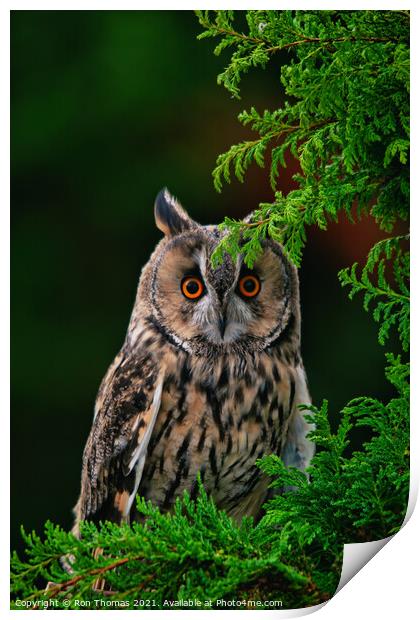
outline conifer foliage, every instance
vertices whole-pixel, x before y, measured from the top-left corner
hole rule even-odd
[[[240,96],[240,80],[249,69],[262,68],[287,54],[279,70],[287,99],[280,109],[260,112],[253,108],[240,114],[239,121],[250,128],[253,138],[233,146],[218,158],[213,175],[217,191],[234,175],[242,182],[250,164],[267,168],[274,194],[273,203],[260,205],[248,223],[227,219],[223,225],[229,232],[213,256],[216,263],[225,251],[234,255],[241,251],[251,266],[261,250],[261,240],[268,236],[283,243],[292,261],[299,264],[309,224],[325,229],[343,211],[351,220],[371,215],[390,237],[372,247],[364,266],[354,265],[338,274],[342,285],[348,287],[350,298],[361,293],[365,310],[370,310],[379,327],[378,341],[385,346],[392,328],[399,336],[400,350],[386,355],[385,375],[396,391],[387,404],[368,396],[356,397],[342,410],[338,429],[331,429],[327,399],[307,415],[317,423],[311,437],[318,447],[310,468],[310,482],[299,470],[287,469],[277,455],[267,455],[255,464],[271,477],[273,488],[294,487],[294,491],[275,495],[266,503],[263,517],[257,524],[246,518],[239,527],[217,508],[202,487],[196,502],[184,495],[170,516],[139,499],[138,505],[145,521],[130,525],[84,523],[81,540],[48,522],[43,537],[25,533],[26,557],[12,556],[12,605],[21,608],[24,603],[69,608],[111,608],[170,609],[182,605],[200,609],[245,608],[269,601],[281,601],[283,608],[314,605],[332,596],[340,578],[343,543],[380,539],[397,532],[405,516],[409,483],[409,367],[406,359],[409,341],[408,235],[391,236],[395,222],[408,219],[409,209],[409,46],[409,14],[405,11],[246,11],[246,32],[237,27],[238,17],[233,11],[197,11],[203,31],[198,38],[215,37],[218,42],[214,53],[231,52],[230,61],[217,79],[235,98]],[[299,160],[298,188],[284,196],[276,189],[287,151]],[[367,427],[371,438],[357,450],[349,450],[352,428]],[[73,556],[72,575],[65,572],[59,560],[63,556]],[[99,577],[106,580],[104,593],[93,588]],[[100,556],[92,553],[98,547],[104,551]],[[46,592],[45,583],[53,583]]]
[[[218,258],[225,249],[236,253],[241,232],[245,237],[249,263],[254,260],[260,248],[260,239],[268,235],[282,242],[294,262],[299,265],[306,236],[305,227],[314,224],[323,229],[343,211],[352,219],[352,207],[356,201],[358,214],[370,213],[384,230],[391,231],[396,220],[408,218],[409,74],[409,14],[401,11],[247,11],[246,16],[248,31],[245,35],[234,28],[235,14],[229,11],[199,12],[200,23],[206,30],[199,36],[221,38],[215,50],[217,55],[227,48],[234,48],[230,64],[217,80],[235,97],[239,97],[239,85],[244,73],[253,67],[264,67],[281,52],[287,53],[289,61],[280,67],[280,77],[287,99],[281,108],[259,112],[254,108],[239,115],[239,121],[251,128],[254,138],[233,146],[218,158],[213,174],[215,187],[219,192],[224,182],[230,182],[232,172],[242,182],[249,165],[267,166],[275,198],[272,204],[261,204],[247,228],[228,219],[226,223],[232,234],[219,249]],[[284,197],[277,189],[277,181],[285,162],[285,151],[290,151],[299,161],[301,172],[294,177],[300,187]]]

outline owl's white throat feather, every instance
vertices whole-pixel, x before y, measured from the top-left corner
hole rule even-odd
[[[194,321],[200,328],[206,338],[211,342],[215,344],[229,343],[237,340],[245,334],[247,324],[252,318],[252,314],[249,308],[235,295],[231,292],[222,307],[213,294],[206,295],[196,306],[194,313]]]

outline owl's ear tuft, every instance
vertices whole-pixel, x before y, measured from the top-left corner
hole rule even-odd
[[[154,207],[155,219],[157,227],[167,236],[170,237],[190,229],[196,226],[195,222],[193,221],[179,203],[170,193],[166,187],[159,192],[156,198]]]

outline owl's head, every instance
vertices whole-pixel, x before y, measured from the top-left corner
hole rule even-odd
[[[155,218],[157,226],[165,235],[157,247],[141,276],[137,303],[142,305],[142,314],[147,314],[172,343],[188,352],[197,354],[220,353],[233,347],[240,351],[260,351],[272,345],[280,338],[293,334],[298,340],[300,323],[298,281],[296,269],[286,258],[280,245],[271,240],[263,241],[263,252],[250,270],[239,255],[235,263],[227,253],[222,263],[213,269],[211,257],[223,234],[216,226],[202,226],[192,220],[174,197],[165,189],[158,194],[155,204]]]

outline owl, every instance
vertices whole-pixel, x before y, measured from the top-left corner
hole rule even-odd
[[[298,405],[311,403],[300,351],[300,308],[297,270],[287,259],[280,245],[272,240],[264,240],[262,253],[250,270],[240,256],[235,260],[226,254],[221,265],[213,266],[210,258],[224,233],[215,226],[202,226],[192,220],[166,188],[158,194],[155,204],[155,221],[164,235],[142,271],[135,301],[124,344],[104,377],[96,400],[94,418],[83,456],[81,491],[75,510],[76,519],[73,531],[77,536],[80,520],[127,522],[140,519],[135,500],[138,494],[166,511],[170,510],[177,497],[187,490],[193,499],[198,495],[198,477],[217,505],[238,522],[246,515],[257,517],[268,492],[268,479],[254,463],[265,454],[277,453],[287,464],[305,470],[314,452],[314,445],[306,438],[311,427]]]

